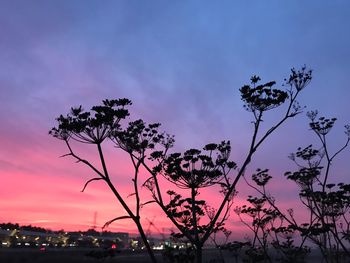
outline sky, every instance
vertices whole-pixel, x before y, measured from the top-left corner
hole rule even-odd
[[[68,152],[63,143],[49,136],[48,132],[55,124],[56,117],[69,111],[70,107],[82,105],[86,110],[107,98],[128,98],[133,101],[130,120],[141,118],[148,122],[161,122],[163,130],[176,136],[175,152],[190,148],[200,148],[207,143],[231,140],[232,150],[231,157],[240,165],[244,159],[252,132],[252,115],[244,110],[238,89],[248,83],[251,76],[257,74],[265,81],[276,80],[279,88],[292,68],[306,65],[313,69],[313,81],[301,94],[299,103],[308,107],[304,111],[318,109],[322,115],[339,118],[331,138],[331,147],[333,151],[344,143],[343,125],[350,122],[348,107],[350,92],[348,81],[350,66],[349,1],[153,1],[78,1],[2,1],[0,3],[0,146],[0,222],[16,222],[22,224],[32,224],[53,229],[86,230],[94,224],[95,213],[98,227],[108,220],[125,214],[106,186],[99,182],[90,185],[84,193],[79,192],[85,182],[94,175],[87,168],[71,159],[58,157]],[[286,156],[298,147],[318,143],[309,128],[305,113],[287,123],[263,145],[253,160],[250,169],[269,168],[274,178],[271,184],[271,191],[283,207],[298,207],[297,187],[283,178],[283,172],[296,168]],[[107,146],[106,151],[115,183],[126,198],[131,192],[130,164],[126,157]],[[347,166],[350,151],[346,151],[333,163],[333,180],[348,181]],[[171,226],[158,208],[151,205],[142,210],[144,223],[148,218],[161,225],[166,232]],[[109,230],[135,232],[135,227],[128,221],[119,221],[111,226]],[[79,153],[90,160],[97,162],[95,148],[78,147]],[[236,204],[242,203],[251,190],[241,181]],[[278,112],[269,114],[264,123],[265,129],[279,117]],[[238,219],[233,216],[227,224],[234,230],[241,231]],[[208,198],[218,197],[213,193],[202,194]]]

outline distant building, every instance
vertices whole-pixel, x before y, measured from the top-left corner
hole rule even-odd
[[[10,224],[11,228],[5,229],[0,227],[0,247],[77,247],[85,247],[124,248],[129,247],[130,240],[129,239],[129,234],[125,232],[98,232],[93,229],[83,232],[79,231],[75,232],[51,231],[33,227],[26,227],[25,230],[21,226]]]
[[[2,247],[32,247],[44,245],[45,246],[60,246],[64,245],[66,237],[55,233],[51,233],[39,232],[19,229],[8,230],[0,229],[0,239]]]

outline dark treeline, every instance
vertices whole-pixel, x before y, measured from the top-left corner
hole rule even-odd
[[[58,234],[62,234],[66,232],[63,229],[54,231],[54,230],[49,229],[31,225],[21,225],[17,223],[13,223],[7,222],[9,223],[0,223],[0,229],[9,230],[21,230],[37,232],[43,233]],[[93,229],[89,229],[86,231],[70,231],[67,233],[80,233],[86,235],[97,235],[101,234],[106,235],[113,232],[107,231],[105,231],[99,232]]]
[[[18,230],[22,230],[38,232],[47,233],[58,233],[63,231],[64,230],[57,231],[53,231],[49,229],[47,229],[40,227],[29,225],[22,225],[22,226],[17,223],[12,223],[8,222],[10,223],[1,223],[0,226],[1,229]]]

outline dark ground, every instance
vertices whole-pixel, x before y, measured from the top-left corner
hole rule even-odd
[[[98,255],[96,258],[89,256],[85,256],[91,251],[102,251],[104,250],[78,249],[48,249],[45,251],[41,251],[38,249],[6,249],[2,248],[0,251],[0,263],[78,263],[101,262],[107,262],[105,263],[113,262],[124,263],[149,262],[147,253],[141,252],[136,253],[129,251],[125,251],[118,253],[116,253],[114,257],[102,257],[98,258]],[[161,258],[161,254],[157,254],[157,258]]]
[[[47,249],[45,252],[35,248],[0,248],[0,263],[79,263],[100,262],[111,263],[109,262],[122,263],[134,263],[143,262],[147,263],[150,262],[148,254],[144,251],[135,252],[127,250],[116,253],[114,257],[109,257],[94,258],[85,255],[92,251],[95,251],[97,256],[103,250],[93,249],[71,249],[67,248],[63,249]],[[204,262],[220,262],[218,261],[209,261],[212,259],[218,258],[217,250],[213,251],[206,251],[204,254]],[[155,254],[160,263],[164,262],[162,256],[161,252],[156,251]]]
[[[91,262],[120,263],[134,263],[143,262],[147,263],[150,262],[148,254],[144,251],[135,252],[129,251],[121,251],[120,253],[116,253],[114,257],[107,257],[98,259],[86,256],[86,255],[91,249],[49,249],[45,251],[41,251],[38,249],[26,249],[16,248],[14,249],[0,248],[0,263],[87,263]],[[218,250],[205,250],[203,253],[203,263],[222,263],[220,254]],[[236,261],[232,254],[225,251],[223,253],[225,259],[225,263],[240,263],[240,260]],[[312,253],[307,262],[322,262],[321,257],[316,253]],[[161,252],[155,252],[159,263],[164,263]],[[95,249],[94,251],[103,251]]]

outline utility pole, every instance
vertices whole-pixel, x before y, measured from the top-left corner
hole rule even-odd
[[[93,222],[92,229],[95,230],[96,230],[97,226],[97,211],[95,211],[94,214],[93,218]]]

